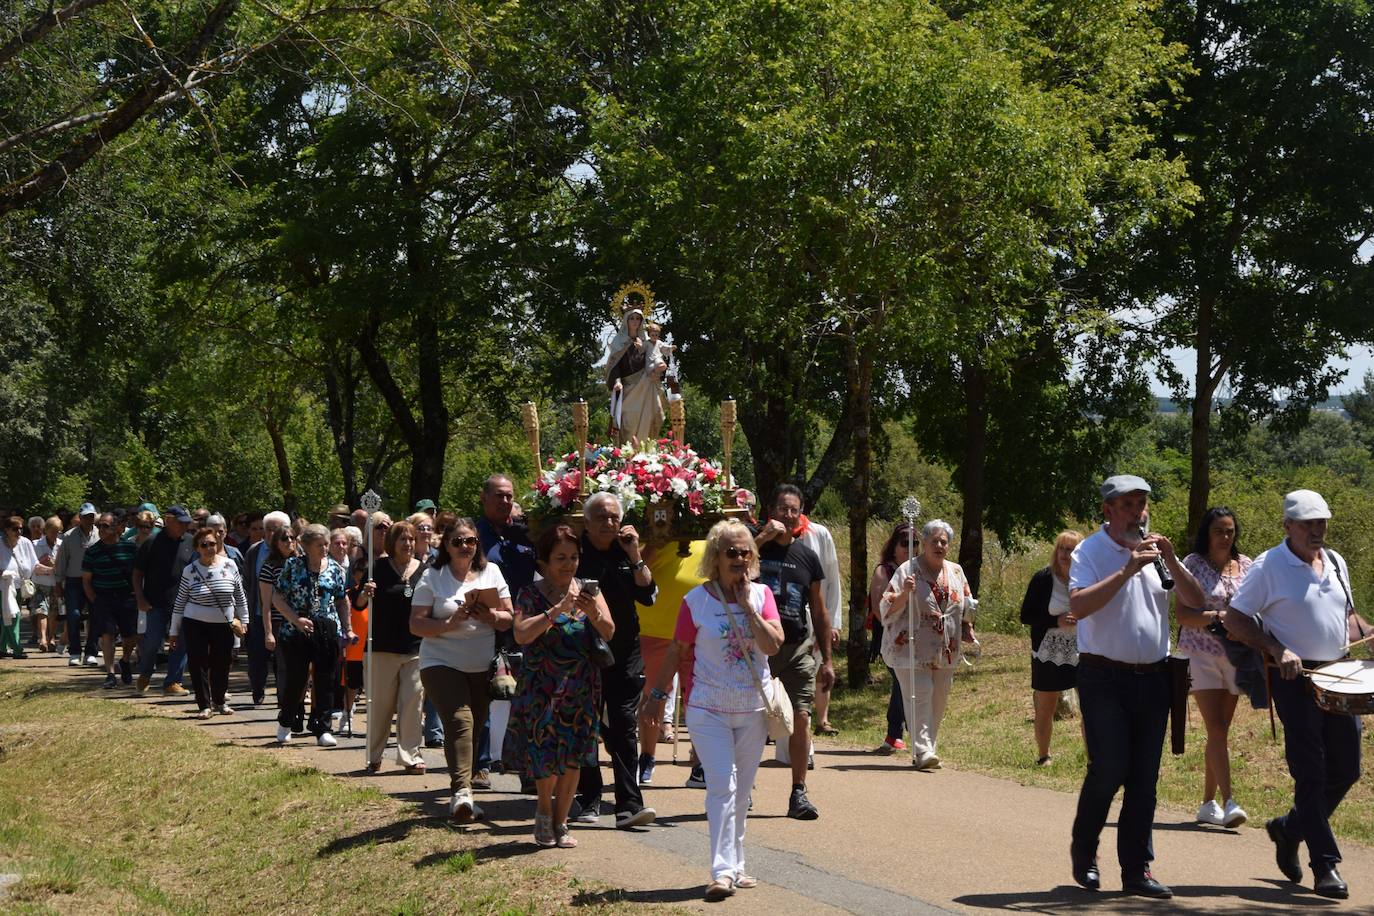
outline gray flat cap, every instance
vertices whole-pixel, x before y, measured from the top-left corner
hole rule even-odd
[[[1142,477],[1126,474],[1128,475],[1115,475],[1106,479],[1100,487],[1102,498],[1108,500],[1134,492],[1151,493],[1151,486]]]

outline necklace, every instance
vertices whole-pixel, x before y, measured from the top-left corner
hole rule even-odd
[[[406,574],[409,569],[413,558],[407,560],[404,567],[398,568],[394,557],[389,557],[389,562],[399,578],[404,584],[403,593],[404,597],[409,598],[413,596],[413,588],[408,576]]]

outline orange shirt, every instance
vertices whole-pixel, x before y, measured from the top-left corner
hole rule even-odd
[[[365,608],[361,609],[353,608],[350,602],[350,615],[352,631],[359,638],[354,644],[346,646],[345,653],[346,661],[364,661],[367,636],[369,609]]]

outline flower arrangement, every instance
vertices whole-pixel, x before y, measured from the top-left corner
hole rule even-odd
[[[626,518],[646,515],[648,506],[667,502],[672,504],[680,521],[719,515],[726,506],[727,495],[733,493],[720,466],[672,439],[663,438],[637,451],[631,446],[588,445],[586,459],[588,493],[611,492],[619,496]],[[574,452],[557,459],[549,458],[549,468],[541,473],[523,504],[535,515],[558,515],[572,510],[580,495],[581,477],[579,455]]]

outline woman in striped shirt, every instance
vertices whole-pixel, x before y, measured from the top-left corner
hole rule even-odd
[[[184,635],[189,670],[201,719],[209,718],[215,712],[229,715],[232,711],[225,701],[234,637],[231,621],[238,619],[245,633],[248,619],[247,599],[237,565],[219,551],[220,533],[207,526],[197,531],[193,541],[198,558],[185,567],[174,605],[170,631],[171,647]]]

